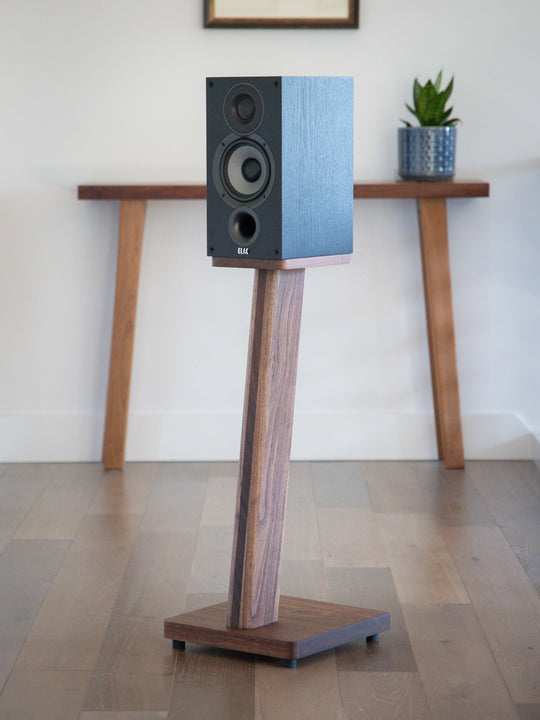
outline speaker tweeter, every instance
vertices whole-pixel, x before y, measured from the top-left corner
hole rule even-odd
[[[261,122],[264,112],[264,105],[262,97],[258,90],[251,84],[242,83],[234,86],[227,94],[224,101],[223,109],[225,120],[232,131],[241,134],[248,134],[254,132]]]

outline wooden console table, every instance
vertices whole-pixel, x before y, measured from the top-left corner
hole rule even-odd
[[[359,183],[354,185],[354,197],[358,199],[416,199],[417,203],[422,260],[438,451],[447,468],[461,468],[464,463],[449,263],[446,198],[489,197],[489,184],[481,181],[456,181],[452,182],[409,182]],[[120,200],[119,235],[115,302],[103,451],[103,461],[106,469],[124,469],[131,372],[140,263],[146,206],[148,200],[206,199],[206,185],[80,185],[78,189],[79,200]]]

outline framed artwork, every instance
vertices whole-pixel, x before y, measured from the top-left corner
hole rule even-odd
[[[208,28],[359,28],[359,0],[204,0],[204,26]]]

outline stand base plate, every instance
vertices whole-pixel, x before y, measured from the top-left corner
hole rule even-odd
[[[227,602],[165,619],[164,637],[173,640],[174,647],[183,647],[179,644],[188,642],[282,659],[294,667],[296,660],[363,638],[375,640],[378,633],[390,629],[390,614],[387,612],[304,599],[282,596],[280,600],[278,622],[252,629],[237,629],[227,627]]]

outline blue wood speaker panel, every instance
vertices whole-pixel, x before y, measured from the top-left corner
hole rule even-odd
[[[351,253],[353,248],[353,79],[344,77],[282,77],[282,258],[292,258]]]

